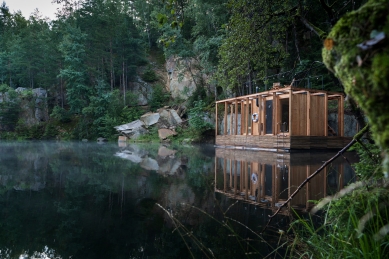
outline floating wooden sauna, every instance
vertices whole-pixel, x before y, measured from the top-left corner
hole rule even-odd
[[[344,136],[344,97],[342,93],[329,92],[311,89],[305,89],[288,86],[281,88],[244,96],[222,100],[216,102],[216,146],[256,149],[266,149],[274,151],[280,150],[303,149],[339,149],[344,147],[352,138]],[[333,106],[337,107],[338,118],[337,127],[335,130],[329,127],[328,122],[329,102]]]
[[[325,152],[295,152],[293,153],[281,152],[282,153],[250,150],[241,150],[220,148],[216,148],[215,157],[215,192],[220,193],[228,198],[238,200],[276,211],[308,176],[314,173],[323,164],[323,160],[327,160],[333,156],[333,153]],[[333,195],[345,186],[356,180],[354,171],[348,163],[347,164],[343,157],[337,159],[307,183],[281,212],[281,214],[288,214],[290,208],[307,211],[314,206],[313,200],[319,200],[329,195]],[[349,153],[345,155],[350,163],[359,160],[355,154]]]

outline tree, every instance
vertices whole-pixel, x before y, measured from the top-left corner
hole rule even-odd
[[[88,106],[90,97],[92,92],[90,88],[86,84],[85,50],[85,45],[86,34],[84,33],[78,28],[69,23],[66,28],[66,33],[59,47],[64,59],[64,68],[60,72],[59,77],[65,80],[67,89],[67,100],[72,112],[77,113],[81,113],[82,109]]]

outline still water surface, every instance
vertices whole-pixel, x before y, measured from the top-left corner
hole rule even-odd
[[[269,258],[282,258],[282,250],[273,251],[280,239],[279,230],[287,228],[291,208],[303,212],[312,207],[311,200],[319,199],[336,191],[344,185],[356,179],[349,163],[355,161],[354,155],[337,160],[299,193],[289,206],[281,211],[264,234],[259,234],[271,215],[304,179],[335,153],[311,153],[283,154],[237,150],[226,150],[207,145],[189,146],[166,146],[150,144],[136,145],[55,142],[0,142],[0,258],[214,258],[262,258],[270,254]]]

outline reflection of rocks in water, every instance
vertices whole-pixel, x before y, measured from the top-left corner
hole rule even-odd
[[[182,178],[185,176],[185,166],[183,166],[187,164],[187,158],[183,158],[177,157],[175,155],[177,151],[168,148],[164,146],[160,146],[158,150],[158,155],[156,159],[152,158],[149,153],[139,147],[135,145],[130,145],[120,152],[117,152],[115,155],[121,158],[129,160],[134,163],[139,164],[143,168],[147,170],[152,170],[156,172],[165,176],[171,175],[176,175]]]
[[[168,157],[174,157],[174,156],[177,151],[175,150],[168,149],[168,148],[164,146],[160,146],[158,152],[158,156],[163,158]]]
[[[155,170],[155,171],[159,170],[159,166],[157,161],[154,159],[147,157],[143,159],[140,164],[141,167],[147,170]]]

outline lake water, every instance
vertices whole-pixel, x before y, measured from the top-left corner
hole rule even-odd
[[[258,151],[220,149],[211,145],[185,146],[166,146],[154,144],[120,145],[113,143],[30,142],[0,142],[0,258],[214,258],[262,258],[270,254],[269,258],[281,258],[283,249],[274,250],[281,240],[279,231],[287,228],[292,209],[304,213],[312,207],[311,201],[332,194],[348,183],[355,181],[355,176],[350,164],[357,160],[353,153],[336,160],[298,193],[291,203],[276,216],[265,232],[261,233],[269,218],[307,176],[311,174],[337,152],[315,153],[277,153]]]

